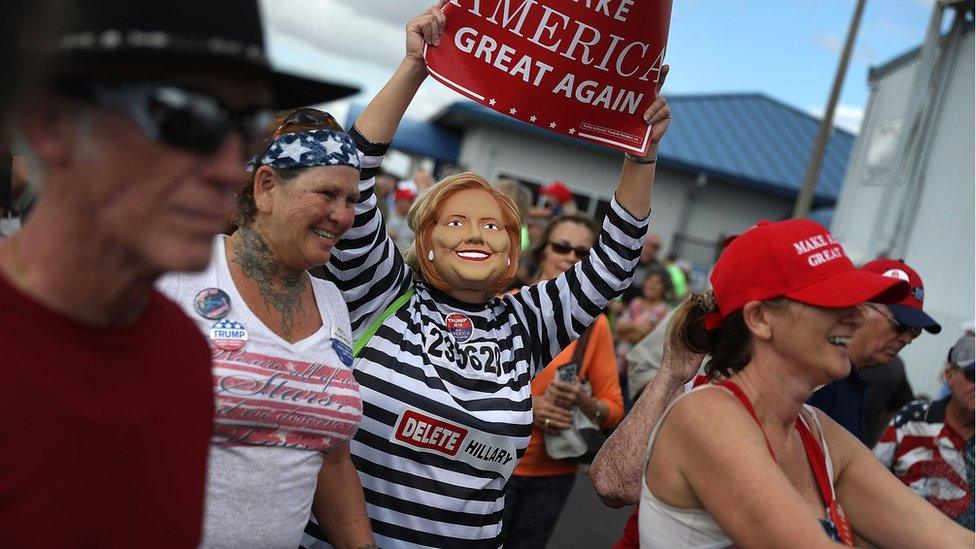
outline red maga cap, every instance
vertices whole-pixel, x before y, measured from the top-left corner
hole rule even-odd
[[[924,288],[922,280],[919,274],[902,260],[878,259],[867,263],[861,269],[865,271],[879,274],[883,276],[902,280],[909,285],[909,292],[903,299],[887,304],[893,315],[902,324],[912,327],[922,328],[933,334],[941,332],[941,325],[923,311],[924,293]]]
[[[394,200],[413,200],[416,196],[416,192],[409,188],[400,188],[395,191],[394,196]]]
[[[720,314],[706,318],[706,326],[711,329],[720,325],[722,319],[742,308],[746,303],[782,297],[818,307],[835,308],[851,307],[863,302],[891,303],[903,299],[909,286],[901,280],[857,270],[841,246],[825,228],[813,221],[798,219],[776,222],[762,221],[730,242],[719,258],[710,278]]]
[[[542,188],[540,192],[546,195],[552,196],[558,203],[563,204],[570,202],[573,198],[572,192],[562,183],[558,181],[555,181],[549,185]]]

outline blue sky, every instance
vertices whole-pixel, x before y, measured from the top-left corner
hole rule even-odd
[[[672,93],[700,93],[734,91],[759,91],[806,110],[823,110],[827,100],[855,4],[853,0],[678,0],[674,3],[667,58],[672,66],[669,82]],[[839,103],[850,112],[865,108],[868,99],[867,72],[871,66],[876,66],[921,42],[931,11],[931,2],[920,0],[868,0]]]
[[[823,111],[855,4],[854,0],[674,0],[667,60],[673,66],[664,92],[674,94],[742,92],[760,92],[812,113]],[[297,72],[337,78],[360,85],[364,91],[352,100],[364,103],[381,87],[402,55],[403,26],[409,17],[423,10],[429,2],[416,0],[262,0],[269,23],[269,45],[273,62]],[[868,0],[856,45],[840,100],[836,121],[839,126],[856,130],[868,98],[867,73],[870,66],[877,66],[922,42],[934,0]],[[427,82],[408,115],[425,117],[460,97],[433,81]],[[340,115],[342,106],[330,105]]]

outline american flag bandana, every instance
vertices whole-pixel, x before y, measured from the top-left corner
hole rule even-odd
[[[255,157],[245,165],[245,170],[250,173],[259,165],[268,165],[282,170],[322,166],[349,166],[360,170],[360,158],[352,138],[346,133],[330,130],[314,130],[302,132],[283,134],[276,139],[259,159]]]

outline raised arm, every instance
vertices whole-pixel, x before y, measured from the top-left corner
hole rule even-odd
[[[440,0],[436,5],[429,8],[422,14],[409,21],[406,28],[406,52],[403,60],[390,79],[363,111],[354,125],[369,141],[387,143],[391,141],[404,114],[428,74],[423,54],[424,44],[437,45],[444,30],[446,19],[441,9],[447,0]]]
[[[337,244],[326,268],[330,279],[341,290],[349,308],[354,337],[358,337],[368,326],[371,319],[408,288],[410,277],[409,270],[395,244],[388,234],[377,206],[377,198],[374,191],[374,178],[396,130],[408,106],[427,75],[427,71],[422,54],[423,43],[435,44],[443,32],[444,16],[440,9],[443,2],[408,22],[406,29],[406,53],[403,61],[387,83],[366,107],[350,131],[362,157],[360,195],[353,226]]]
[[[656,163],[647,164],[624,159],[616,192],[616,198],[623,207],[635,217],[641,219],[646,218],[650,212],[650,207]],[[670,125],[671,113],[670,108],[663,97],[658,96],[644,114],[645,121],[652,126],[650,139],[651,143],[648,153],[644,158],[648,160],[657,158],[660,141]],[[659,94],[669,71],[669,65],[664,65],[655,88]]]
[[[659,143],[670,123],[670,110],[665,99],[659,96],[643,114],[645,122],[652,124],[651,145],[645,160],[628,158],[624,160],[616,192],[604,221],[602,230],[590,254],[570,269],[553,279],[541,282],[507,298],[529,328],[535,363],[543,368],[557,354],[584,331],[605,308],[630,285],[647,228],[655,164],[647,163],[646,159],[656,158]],[[666,65],[661,80],[668,70]]]
[[[646,462],[646,451],[650,435],[663,413],[674,399],[682,393],[682,388],[698,371],[704,356],[683,350],[673,350],[666,337],[661,369],[648,384],[632,409],[600,449],[590,468],[590,477],[596,491],[604,504],[616,508],[636,503],[640,497],[640,485]]]

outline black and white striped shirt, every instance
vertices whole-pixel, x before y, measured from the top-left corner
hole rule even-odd
[[[370,144],[353,129],[353,136],[365,158],[354,226],[338,241],[326,270],[348,303],[354,338],[358,338],[392,301],[413,287],[415,294],[380,326],[356,360],[354,370],[363,401],[363,420],[351,447],[379,547],[500,547],[504,485],[529,442],[532,420],[530,379],[593,322],[611,300],[629,286],[648,221],[635,219],[614,200],[595,246],[585,260],[555,279],[524,288],[517,294],[478,305],[461,302],[416,279],[388,235],[376,205],[372,178],[388,146]]]

